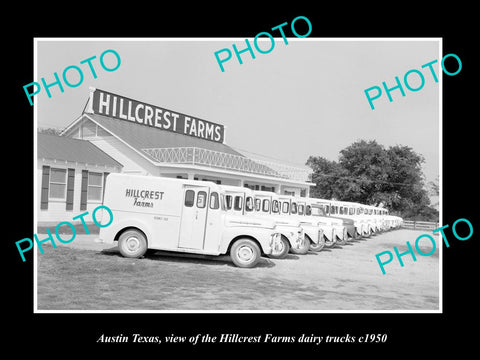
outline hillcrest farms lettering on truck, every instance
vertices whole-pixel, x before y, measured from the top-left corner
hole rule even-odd
[[[108,92],[102,90],[91,88],[88,112],[138,124],[204,139],[216,142],[223,143],[224,139],[224,126],[201,119],[156,106],[144,103]]]
[[[145,190],[133,189],[126,189],[125,193],[125,197],[133,197],[134,199],[133,205],[141,207],[149,207],[153,208],[155,204],[151,201],[145,201],[146,199],[153,200],[162,200],[164,192],[158,191]],[[142,201],[139,200],[141,197]]]

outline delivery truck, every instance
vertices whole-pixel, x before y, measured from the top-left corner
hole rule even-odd
[[[279,246],[281,236],[276,229],[274,221],[226,213],[225,195],[220,186],[212,182],[176,179],[163,177],[121,174],[109,174],[106,180],[104,199],[104,205],[109,207],[113,215],[113,220],[108,227],[100,228],[99,241],[105,243],[118,243],[118,249],[123,256],[133,258],[142,257],[148,249],[207,255],[216,255],[229,254],[235,266],[246,268],[254,267],[262,257],[272,254],[272,249]]]

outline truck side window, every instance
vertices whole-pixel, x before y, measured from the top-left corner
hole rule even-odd
[[[216,192],[212,192],[210,196],[210,206],[209,204],[210,209],[219,209],[219,200],[218,193]]]
[[[205,208],[206,204],[206,201],[207,195],[205,191],[199,191],[197,197],[197,207],[200,208]]]
[[[185,194],[185,201],[184,205],[187,207],[192,207],[194,203],[195,192],[192,190],[187,190]]]
[[[256,211],[260,211],[261,209],[261,199],[257,199],[259,198],[255,199],[255,209]]]
[[[298,213],[299,215],[303,215],[304,213],[304,206],[303,204],[299,204],[298,207]]]
[[[232,197],[231,195],[227,195],[225,196],[226,204],[226,209],[229,210],[232,208]]]
[[[273,200],[272,203],[272,212],[274,213],[278,213],[279,211],[279,202],[277,200]]]
[[[244,199],[240,196],[235,196],[234,203],[234,210],[242,210],[243,200]]]
[[[254,207],[253,198],[249,196],[249,197],[246,198],[245,209],[245,210],[249,212],[252,211],[253,211]]]
[[[306,215],[309,216],[312,214],[311,206],[309,205],[307,205],[305,211]]]
[[[289,203],[287,202],[283,202],[282,207],[282,212],[285,213],[289,213]]]
[[[292,202],[291,207],[291,212],[292,214],[296,214],[297,212],[297,204],[294,202]]]
[[[264,199],[262,205],[262,211],[265,212],[269,212],[270,210],[270,203],[268,199]]]

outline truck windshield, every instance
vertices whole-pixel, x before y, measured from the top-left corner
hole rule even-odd
[[[311,214],[314,216],[326,216],[325,212],[322,206],[312,206],[311,209]]]

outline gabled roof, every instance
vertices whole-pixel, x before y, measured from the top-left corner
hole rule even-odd
[[[37,158],[41,158],[75,162],[89,164],[103,165],[119,167],[119,168],[124,166],[118,162],[94,145],[88,141],[76,139],[68,137],[42,133],[38,132],[37,135]]]
[[[222,154],[232,155],[238,158],[246,159],[244,161],[253,166],[262,173],[278,176],[277,172],[262,164],[257,163],[225,144],[181,134],[141,125],[127,121],[120,120],[106,116],[95,114],[85,113],[65,129],[61,134],[67,136],[75,131],[76,126],[84,121],[92,121],[96,123],[105,130],[122,141],[155,164],[159,161],[145,149],[186,148],[193,148],[204,149],[216,152]]]
[[[85,114],[113,134],[120,138],[139,151],[146,148],[158,148],[197,147],[244,157],[244,156],[227,145],[220,143],[190,136],[141,125],[127,121],[120,120],[105,116],[96,114]]]

